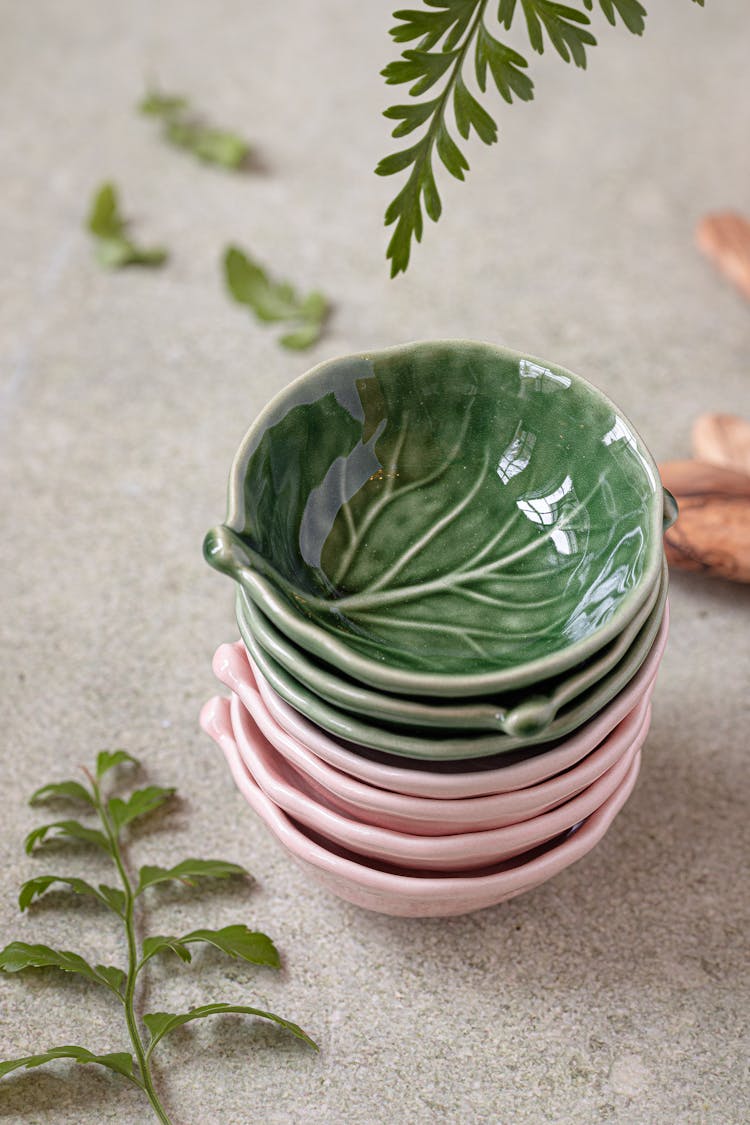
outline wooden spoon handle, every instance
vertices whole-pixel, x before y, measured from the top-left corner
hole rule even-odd
[[[750,474],[739,473],[700,461],[678,461],[661,464],[660,470],[665,486],[673,492],[679,504],[679,518],[665,535],[665,550],[670,566],[696,571],[743,582],[750,582]]]

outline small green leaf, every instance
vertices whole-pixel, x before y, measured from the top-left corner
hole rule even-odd
[[[236,876],[249,876],[247,870],[236,864],[221,860],[209,860],[189,858],[168,869],[157,866],[143,866],[140,870],[136,895],[141,894],[147,887],[170,881],[177,881],[192,886],[198,879],[209,878],[221,879]]]
[[[398,173],[416,162],[418,158],[422,156],[425,150],[424,142],[421,140],[416,144],[410,147],[388,155],[379,162],[375,169],[376,175],[385,176]]]
[[[303,350],[313,345],[319,339],[321,332],[321,322],[312,319],[309,323],[292,332],[283,334],[279,339],[279,343],[284,347],[291,350]]]
[[[0,970],[9,973],[17,972],[32,968],[54,968],[79,975],[97,984],[104,984],[119,995],[126,978],[122,970],[115,967],[98,965],[93,967],[83,958],[74,952],[56,950],[41,944],[30,944],[23,942],[12,942],[0,951]]]
[[[216,164],[232,170],[240,168],[249,156],[250,147],[246,141],[237,134],[208,127],[197,121],[170,121],[166,127],[165,136],[170,143],[191,152],[204,163]]]
[[[110,842],[104,834],[98,830],[82,825],[79,821],[65,820],[40,826],[31,831],[25,839],[25,849],[27,854],[31,854],[35,847],[53,841],[67,841],[74,840],[97,846],[110,855],[112,854]]]
[[[459,54],[458,50],[433,52],[416,49],[403,51],[402,60],[391,63],[381,71],[381,75],[386,78],[386,83],[391,85],[409,82],[414,82],[408,93],[415,97],[420,96],[433,86],[445,73],[448,68],[457,58]]]
[[[464,180],[464,172],[469,170],[469,164],[443,125],[437,135],[436,147],[438,154],[448,171],[459,180]]]
[[[22,912],[26,910],[33,900],[46,892],[50,886],[57,883],[65,885],[76,894],[92,897],[113,909],[119,914],[123,912],[125,895],[122,891],[102,885],[97,889],[83,879],[53,875],[41,875],[27,881],[22,885],[19,897],[19,907]],[[118,905],[114,905],[115,900]]]
[[[469,139],[470,129],[473,128],[482,141],[489,146],[497,141],[497,126],[495,122],[468,90],[460,76],[456,82],[454,89],[454,108],[456,120],[456,125],[461,136],[465,139]]]
[[[91,207],[88,219],[88,229],[97,237],[107,239],[116,239],[122,236],[125,224],[119,212],[116,190],[114,184],[108,182],[101,185],[95,194]]]
[[[116,190],[113,184],[107,183],[99,188],[94,198],[87,222],[88,229],[97,238],[96,255],[98,262],[108,268],[118,268],[131,265],[159,266],[166,260],[167,251],[161,247],[145,248],[137,246],[127,235],[127,224],[119,212]]]
[[[104,750],[97,755],[96,770],[97,781],[101,781],[104,775],[113,768],[125,764],[133,765],[134,767],[139,768],[140,764],[134,757],[124,750],[119,749],[111,752]]]
[[[394,106],[386,110],[383,115],[388,118],[401,121],[400,125],[396,126],[392,132],[392,137],[400,137],[406,135],[426,122],[438,107],[439,99],[433,99],[422,102]]]
[[[144,961],[158,952],[168,949],[180,956],[183,961],[188,962],[192,958],[186,946],[193,943],[209,944],[234,958],[238,958],[252,964],[276,968],[280,966],[279,954],[272,940],[265,934],[250,930],[245,924],[233,924],[217,930],[205,929],[196,930],[178,938],[162,936],[147,938],[143,944]]]
[[[576,66],[585,69],[586,64],[585,46],[596,46],[596,39],[583,25],[591,24],[588,16],[574,8],[551,0],[521,0],[531,47],[541,55],[544,51],[544,32],[560,56],[567,62],[573,60]],[[515,1],[500,0],[498,18],[509,28],[515,6]]]
[[[74,780],[67,780],[62,782],[48,784],[41,787],[34,792],[29,800],[31,806],[46,802],[57,800],[65,800],[77,802],[84,802],[94,807],[95,803],[92,795],[83,785]]]
[[[610,24],[616,26],[616,16],[619,15],[622,21],[630,32],[637,35],[641,35],[645,28],[646,9],[636,0],[598,0],[602,11]],[[584,7],[591,12],[593,5],[593,0],[584,0]]]
[[[97,1055],[82,1047],[69,1045],[54,1048],[40,1054],[0,1062],[0,1078],[20,1068],[31,1069],[59,1059],[72,1059],[81,1064],[98,1064],[128,1078],[140,1086],[142,1085],[135,1069],[135,1061],[132,1055],[126,1052]]]
[[[188,963],[192,960],[191,952],[182,944],[181,940],[175,937],[163,935],[156,935],[145,938],[142,944],[142,965],[158,953],[168,950],[175,953],[183,962]]]
[[[127,974],[120,968],[113,966],[96,965],[95,970],[98,976],[116,993],[123,999],[125,991],[127,983]]]
[[[224,257],[224,272],[228,290],[236,301],[251,308],[258,319],[265,322],[287,322],[293,331],[282,336],[280,342],[284,346],[298,349],[308,347],[318,339],[328,313],[328,303],[321,293],[314,291],[301,299],[289,283],[273,281],[260,264],[252,260],[237,247],[228,247]]]
[[[138,106],[141,113],[161,118],[163,125],[163,136],[170,144],[190,152],[201,161],[234,170],[241,168],[250,153],[250,146],[242,137],[230,131],[219,129],[207,124],[199,117],[191,113],[186,99],[179,96],[162,94],[156,91],[149,91]]]
[[[522,71],[529,66],[527,60],[517,52],[502,44],[490,34],[482,23],[478,30],[475,59],[475,67],[479,88],[483,93],[486,88],[486,74],[488,65],[498,91],[506,102],[512,103],[514,94],[519,100],[528,101],[533,98],[533,81]]]
[[[103,884],[99,884],[98,890],[103,900],[108,907],[116,913],[124,917],[126,908],[126,897],[124,892],[118,888],[111,887]]]
[[[270,1012],[248,1006],[223,1003],[215,1003],[195,1008],[183,1014],[175,1014],[160,1012],[144,1015],[143,1021],[151,1035],[148,1051],[149,1055],[158,1042],[165,1036],[177,1028],[192,1021],[219,1014],[243,1014],[252,1015],[272,1022],[285,1029],[317,1051],[317,1045],[299,1026]]]
[[[188,108],[188,101],[181,96],[165,95],[150,89],[138,104],[138,111],[145,115],[161,117],[169,117]]]
[[[116,831],[117,832],[137,818],[144,816],[160,807],[174,795],[176,789],[154,786],[149,786],[133,792],[126,800],[116,797],[111,798],[108,803],[108,810]]]

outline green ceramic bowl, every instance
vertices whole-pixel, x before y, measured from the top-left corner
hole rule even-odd
[[[280,393],[260,415],[241,444],[231,471],[227,522],[208,533],[203,548],[210,564],[232,576],[276,626],[300,647],[371,686],[406,695],[469,696],[512,690],[565,672],[610,643],[645,602],[659,575],[664,501],[656,465],[632,426],[606,397],[578,376],[546,362],[485,344],[443,340],[341,358],[316,367]]]
[[[367,688],[308,655],[289,641],[257,607],[242,589],[237,596],[237,619],[243,638],[249,632],[267,655],[276,661],[287,674],[316,696],[342,710],[383,723],[414,727],[413,733],[429,733],[431,728],[476,731],[500,731],[510,735],[542,732],[553,722],[560,709],[592,687],[619,663],[641,659],[633,643],[649,618],[661,621],[668,588],[668,570],[664,560],[660,579],[643,606],[618,636],[584,664],[555,679],[502,697],[444,701],[393,695]]]
[[[552,722],[542,731],[532,732],[521,730],[516,733],[433,730],[418,735],[408,726],[380,723],[340,709],[311,692],[266,652],[247,628],[241,627],[242,639],[250,655],[264,677],[282,699],[324,730],[353,744],[353,748],[364,748],[398,756],[435,762],[483,757],[525,750],[551,743],[569,734],[605,707],[634,677],[652,649],[664,617],[665,598],[642,627],[626,657],[589,689],[561,708]]]

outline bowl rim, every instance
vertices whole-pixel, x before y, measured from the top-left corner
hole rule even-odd
[[[627,775],[614,794],[594,812],[560,841],[528,861],[511,860],[508,867],[488,873],[481,870],[467,875],[453,874],[444,876],[395,874],[365,860],[359,862],[323,847],[304,833],[287,814],[265,796],[243,763],[234,739],[222,721],[224,711],[229,709],[229,700],[215,697],[204,704],[200,718],[201,727],[219,746],[223,752],[234,781],[243,797],[288,854],[344,882],[426,906],[431,900],[462,896],[468,891],[478,892],[481,904],[467,909],[479,909],[497,902],[506,892],[522,893],[562,870],[588,853],[603,836],[631,794],[639,773],[641,753],[637,755]]]
[[[538,751],[513,763],[504,762],[500,756],[482,761],[479,769],[460,768],[458,772],[445,773],[435,769],[435,763],[410,761],[389,755],[364,756],[354,748],[324,731],[282,700],[250,661],[262,701],[279,727],[299,740],[315,755],[343,773],[384,789],[409,795],[437,797],[475,797],[494,792],[521,789],[536,783],[549,774],[567,769],[588,754],[630,715],[632,711],[653,695],[662,655],[652,650],[631,682],[599,712],[581,726],[547,750]],[[669,625],[669,602],[664,616]]]
[[[237,621],[241,636],[253,662],[277,694],[325,732],[352,744],[398,757],[434,762],[486,757],[542,746],[566,736],[598,713],[627,686],[654,651],[662,653],[666,642],[667,630],[665,624],[668,597],[658,611],[648,617],[634,643],[638,654],[637,659],[623,659],[583,693],[570,701],[545,728],[536,733],[507,734],[503,731],[458,731],[440,739],[435,730],[419,733],[419,728],[404,728],[383,724],[332,705],[308,689],[268,654],[238,615]]]
[[[616,760],[592,782],[554,807],[522,820],[482,829],[463,830],[437,835],[417,834],[364,822],[329,807],[297,786],[285,775],[288,764],[282,757],[283,766],[279,769],[278,752],[271,746],[271,753],[261,744],[267,741],[260,732],[260,748],[253,742],[253,735],[259,730],[237,696],[233,695],[230,704],[230,720],[236,746],[245,765],[258,786],[274,803],[296,821],[334,844],[361,856],[397,866],[426,870],[466,870],[504,861],[541,845],[569,830],[595,812],[613,793],[624,778],[648,735],[648,726],[645,722],[633,740]]]
[[[537,815],[574,796],[596,780],[641,736],[645,739],[650,721],[652,684],[645,690],[643,698],[593,749],[574,762],[560,769],[560,762],[552,762],[549,774],[529,784],[504,791],[498,778],[496,790],[468,797],[424,796],[383,789],[372,781],[363,780],[320,758],[297,736],[285,731],[267,708],[254,677],[245,649],[241,642],[218,647],[214,660],[214,674],[239,700],[262,735],[294,769],[329,794],[362,812],[369,811],[418,824],[439,818],[444,825],[483,821],[492,817],[513,817],[521,820]],[[462,829],[451,826],[452,833]]]
[[[407,671],[351,650],[346,643],[317,624],[298,616],[269,580],[248,566],[244,568],[239,582],[256,603],[292,641],[363,682],[401,694],[434,695],[479,695],[521,687],[559,674],[591,656],[612,639],[643,603],[660,573],[664,511],[663,488],[656,463],[638,431],[623,412],[604,392],[580,375],[540,357],[484,341],[456,338],[418,340],[378,349],[345,354],[323,361],[295,378],[272,397],[247,430],[233,458],[229,476],[225,527],[238,534],[245,524],[244,479],[248,463],[264,432],[293,404],[299,404],[299,388],[321,389],[331,372],[344,365],[363,363],[445,346],[455,350],[480,348],[507,362],[528,361],[567,378],[608,409],[625,424],[633,438],[645,473],[653,485],[649,554],[638,584],[627,594],[607,622],[583,638],[554,652],[508,668],[464,673]]]
[[[363,719],[400,724],[423,736],[429,728],[449,727],[466,731],[467,735],[497,732],[512,736],[514,718],[522,709],[529,718],[532,709],[537,717],[534,732],[526,722],[525,733],[542,733],[572,701],[589,692],[614,669],[638,658],[638,640],[649,621],[662,618],[670,581],[665,559],[661,577],[637,612],[611,641],[582,665],[574,667],[551,681],[542,681],[523,691],[523,697],[511,703],[498,697],[431,701],[377,691],[347,677],[338,668],[312,663],[307,652],[297,647],[257,606],[251,598],[240,596],[237,601],[236,616],[241,635],[248,630],[265,654],[310,692],[339,711]]]

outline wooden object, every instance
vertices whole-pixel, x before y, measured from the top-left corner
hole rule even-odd
[[[697,459],[740,472],[750,474],[750,422],[732,414],[705,414],[698,417],[693,425],[692,438],[693,454]]]
[[[714,263],[739,289],[750,300],[750,222],[741,215],[731,212],[722,212],[705,216],[699,223],[696,229],[696,240],[699,247]]]
[[[696,571],[737,581],[750,582],[750,474],[741,473],[702,461],[685,460],[665,463],[659,466],[663,483],[675,496],[679,505],[679,516],[675,525],[665,533],[665,550],[670,566]]]

